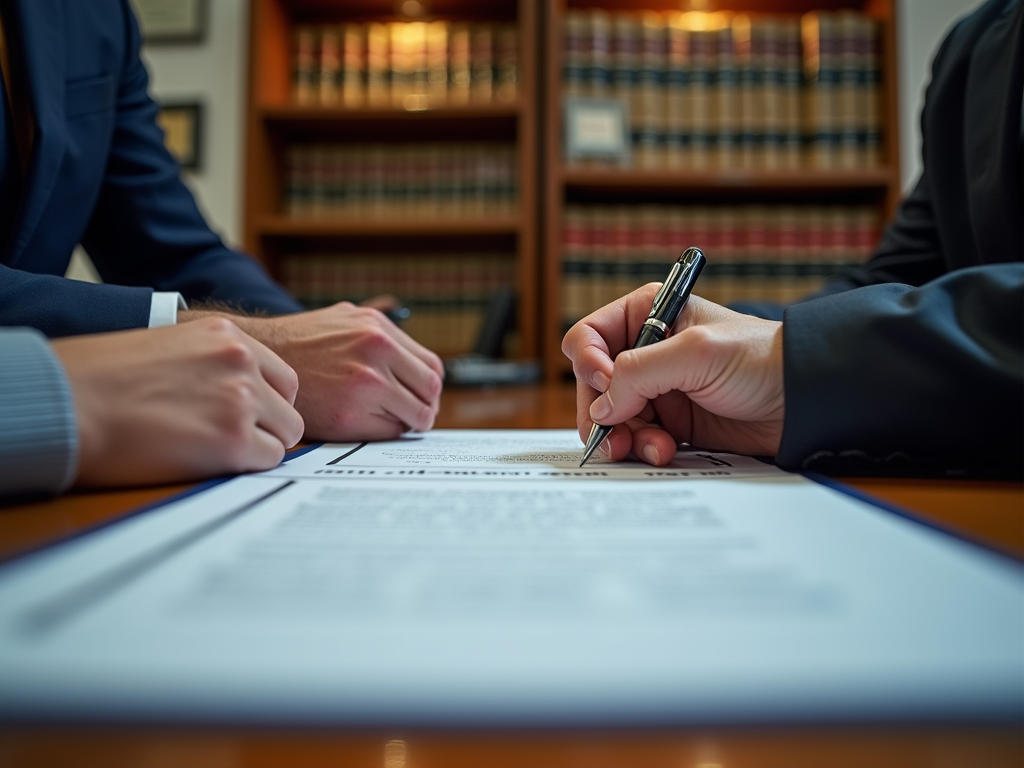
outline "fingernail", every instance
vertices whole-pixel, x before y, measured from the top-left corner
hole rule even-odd
[[[607,395],[603,395],[592,403],[590,410],[591,417],[595,423],[602,424],[604,419],[612,412],[612,405]]]
[[[641,448],[641,453],[644,460],[651,464],[656,465],[659,463],[659,453],[653,444],[647,444]]]
[[[592,377],[592,384],[594,388],[601,392],[606,392],[610,383],[609,377],[601,371],[596,371]]]
[[[601,455],[606,458],[610,458],[610,443],[607,438],[603,440],[599,446],[598,450]]]

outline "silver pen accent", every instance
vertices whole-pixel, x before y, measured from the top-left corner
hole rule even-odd
[[[637,349],[665,340],[681,313],[697,279],[706,262],[706,258],[700,249],[690,246],[677,259],[664,283],[657,293],[652,303],[652,308],[632,348]],[[587,440],[580,468],[584,465],[610,433],[614,427],[595,423]]]

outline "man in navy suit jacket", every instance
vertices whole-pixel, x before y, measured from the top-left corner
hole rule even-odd
[[[226,247],[207,225],[179,175],[178,165],[165,148],[155,120],[158,107],[148,94],[148,76],[139,56],[140,34],[127,0],[3,0],[0,4],[4,49],[4,97],[0,102],[0,325],[32,326],[53,337],[162,325],[237,308],[231,318],[245,331],[275,351],[297,371],[301,383],[297,405],[310,436],[327,439],[392,438],[406,429],[429,430],[436,414],[443,373],[440,361],[374,310],[342,304],[307,314],[255,261]],[[96,286],[63,278],[75,245],[82,243],[106,283]],[[181,295],[194,309],[177,313]],[[248,317],[254,313],[279,317]]]

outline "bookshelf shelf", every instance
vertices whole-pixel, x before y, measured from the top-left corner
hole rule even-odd
[[[263,120],[270,122],[388,121],[402,121],[463,120],[503,118],[515,119],[524,107],[520,102],[471,105],[447,105],[422,109],[404,109],[400,107],[374,107],[352,108],[292,105],[268,106],[260,109],[259,113]]]
[[[315,237],[378,236],[491,235],[514,235],[519,233],[523,225],[521,217],[505,217],[483,216],[472,218],[365,218],[298,218],[281,215],[273,215],[258,219],[255,225],[256,232],[263,237]]]
[[[635,169],[565,169],[562,173],[562,184],[567,187],[619,190],[701,190],[711,188],[744,189],[771,191],[775,190],[816,191],[859,189],[875,190],[888,188],[892,184],[893,170],[884,167],[852,171],[828,171],[814,170],[776,171],[742,170],[674,171]]]
[[[424,16],[402,15],[404,5],[390,0],[251,0],[248,81],[244,237],[246,248],[309,306],[394,292],[414,311],[406,330],[442,355],[469,351],[487,299],[499,288],[514,287],[518,294],[518,323],[511,340],[515,356],[533,359],[540,357],[537,147],[538,0],[432,0]],[[442,215],[411,214],[429,203],[450,212],[462,199],[467,206]],[[372,204],[395,212],[387,215],[358,215]],[[397,184],[416,191],[396,200]],[[410,269],[414,279],[395,267],[399,262]]]

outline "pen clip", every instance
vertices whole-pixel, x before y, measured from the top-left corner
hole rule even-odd
[[[682,268],[682,263],[678,261],[673,264],[668,276],[657,293],[652,303],[652,308],[649,314],[649,318],[655,317],[658,313],[668,292],[677,279],[678,275]]]

